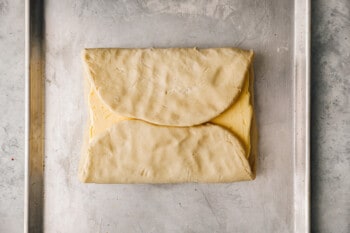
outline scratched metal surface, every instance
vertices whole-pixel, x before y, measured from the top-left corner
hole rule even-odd
[[[307,193],[307,188],[300,193],[296,192],[300,185],[298,174],[304,175],[301,169],[297,174],[295,132],[299,122],[295,118],[295,97],[302,101],[304,96],[294,92],[295,85],[306,86],[295,81],[295,56],[300,48],[294,49],[294,2],[289,0],[213,1],[71,1],[65,0],[59,1],[47,0],[44,7],[44,30],[45,104],[45,167],[44,171],[43,228],[47,232],[216,232],[295,232],[299,229],[308,230],[304,225],[298,228],[298,223],[302,223],[304,207],[296,214],[300,207],[296,200],[303,206]],[[256,181],[227,184],[111,185],[81,184],[77,178],[77,170],[88,111],[84,96],[83,79],[80,52],[85,47],[237,47],[254,50],[256,54],[255,63],[255,97],[259,136],[259,152],[257,176]],[[299,16],[305,16],[303,11]]]

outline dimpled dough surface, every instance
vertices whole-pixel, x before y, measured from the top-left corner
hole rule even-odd
[[[190,49],[177,48],[173,49],[84,49],[83,58],[90,81],[99,96],[109,109],[122,116],[140,119],[156,124],[174,126],[190,126],[207,122],[228,108],[241,92],[246,74],[250,65],[254,52],[230,48],[204,49]]]
[[[163,183],[186,182],[228,182],[252,179],[250,167],[245,157],[245,152],[243,146],[230,132],[219,126],[211,124],[192,127],[175,127],[157,126],[136,120],[126,120],[115,124],[104,133],[94,138],[90,143],[88,154],[80,172],[80,179],[85,182],[106,183]]]
[[[249,83],[253,81],[253,73],[249,72],[246,77],[244,83],[241,93],[233,104],[228,109],[211,120],[209,122],[222,126],[231,131],[234,135],[240,139],[247,151],[246,155],[249,156],[250,148],[250,134],[253,112],[253,110],[250,93],[253,86]],[[95,92],[94,88],[90,88],[90,91],[88,99],[90,111],[90,122],[89,135],[91,139],[103,132],[114,124],[122,120],[129,119],[111,111],[101,100]]]
[[[250,93],[253,93],[253,74],[252,64],[249,62],[245,75],[240,93],[226,110],[207,122],[217,125],[222,126],[221,130],[229,130],[235,141],[239,142],[240,149],[243,149],[243,156],[239,156],[231,151],[227,151],[226,154],[217,154],[213,157],[213,161],[204,160],[208,172],[195,170],[197,166],[190,166],[187,164],[183,164],[186,159],[182,154],[177,154],[172,162],[166,158],[166,154],[158,155],[159,160],[155,160],[154,154],[151,150],[138,156],[146,156],[147,162],[147,169],[142,171],[139,170],[140,161],[137,160],[137,154],[134,159],[130,159],[128,164],[124,163],[128,157],[126,154],[116,157],[116,153],[112,156],[110,152],[111,145],[120,145],[122,142],[127,143],[127,139],[119,137],[111,137],[108,130],[120,126],[121,121],[130,120],[130,118],[117,113],[110,108],[101,98],[97,93],[96,89],[93,85],[91,77],[87,77],[90,83],[88,101],[90,110],[89,133],[89,138],[86,136],[86,145],[80,162],[79,175],[82,182],[107,183],[158,183],[181,182],[228,182],[244,180],[251,180],[255,178],[256,141],[253,119],[253,99]],[[224,173],[217,167],[217,163],[226,159],[227,156],[231,162],[230,169],[223,172],[231,172],[231,174],[226,173],[227,179],[222,177]],[[173,165],[176,166],[181,163],[188,171],[175,170],[182,174],[161,172],[148,172],[146,176],[144,171],[154,171],[158,169],[174,170]],[[215,147],[214,143],[204,144],[202,140],[200,144],[204,149],[211,150],[211,146]],[[159,142],[151,141],[159,147],[168,145],[163,141],[161,137]],[[140,139],[148,138],[145,140],[158,140],[149,135],[143,135]],[[199,164],[203,164],[202,157],[197,155],[195,163]],[[91,153],[92,148],[100,154],[93,157]],[[159,161],[168,161],[163,164],[164,168],[159,168]],[[204,130],[194,130],[198,133],[209,132]],[[173,147],[177,153],[180,151],[177,147]],[[185,174],[192,174],[191,177],[184,177]],[[95,142],[99,139],[99,143]],[[107,156],[108,152],[110,157]]]

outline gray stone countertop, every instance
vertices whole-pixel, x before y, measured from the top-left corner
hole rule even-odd
[[[349,100],[350,92],[350,1],[346,0],[317,0],[312,2],[312,45],[311,100],[312,104],[311,109],[311,188],[311,196],[312,232],[350,232],[350,126],[350,104]]]
[[[312,98],[311,135],[311,220],[312,232],[330,232],[345,233],[350,232],[350,123],[350,104],[349,100],[350,86],[350,0],[314,0],[312,4],[312,55],[311,92]],[[23,232],[23,196],[24,174],[24,20],[24,1],[18,0],[0,0],[0,109],[2,109],[0,116],[0,226],[0,232]]]

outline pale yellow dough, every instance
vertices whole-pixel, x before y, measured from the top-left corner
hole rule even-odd
[[[89,136],[90,144],[87,151],[84,152],[81,161],[79,174],[80,178],[83,182],[106,183],[154,183],[185,182],[228,182],[254,179],[255,175],[255,166],[256,148],[252,149],[251,141],[256,142],[256,135],[253,127],[253,99],[250,93],[253,93],[253,76],[251,60],[253,59],[251,54],[250,61],[245,68],[243,80],[239,94],[227,109],[223,112],[218,114],[212,119],[207,121],[221,126],[232,133],[232,137],[242,145],[243,153],[236,153],[233,149],[224,153],[217,153],[212,161],[202,160],[199,156],[195,162],[201,164],[206,163],[206,169],[200,173],[195,168],[195,166],[183,165],[184,169],[188,169],[191,176],[186,178],[186,174],[178,175],[184,171],[178,168],[175,173],[169,172],[174,170],[173,164],[182,164],[186,160],[187,154],[175,147],[172,147],[174,156],[172,161],[164,154],[152,153],[152,149],[143,154],[122,154],[114,153],[112,157],[106,157],[106,153],[100,153],[100,157],[96,151],[102,152],[108,150],[105,145],[109,140],[109,144],[120,145],[129,141],[114,132],[120,127],[120,121],[129,119],[131,118],[118,114],[110,108],[97,93],[93,85],[90,90],[89,98],[90,114],[90,132]],[[146,134],[143,138],[150,143],[158,140],[157,145],[164,149],[168,146],[164,141],[155,139],[153,135]],[[226,160],[231,158],[230,169],[227,170],[217,169],[216,164]],[[215,145],[212,140],[210,143],[201,143],[201,149],[207,153],[212,152]],[[160,164],[156,162],[156,157],[161,158],[162,161],[169,161],[161,164],[167,168],[157,172],[156,171]],[[115,166],[116,163],[123,164],[122,160],[128,164],[127,170],[124,166]],[[247,52],[235,49],[239,53],[253,54],[251,52]],[[199,136],[204,137],[204,131],[198,130]],[[142,175],[138,170],[140,166],[144,168]],[[239,68],[233,66],[233,69],[243,69],[241,65]],[[141,163],[147,160],[147,166]],[[146,160],[139,159],[144,155]],[[233,146],[239,151],[238,146]],[[134,147],[139,146],[135,142]],[[91,152],[94,147],[94,154]],[[157,128],[160,126],[152,126]],[[207,135],[209,131],[205,131]]]
[[[143,120],[160,125],[183,126],[191,126],[204,123],[215,117],[229,107],[241,92],[245,77],[253,56],[252,51],[244,51],[232,48],[200,49],[192,49],[84,49],[83,57],[87,73],[91,83],[101,100],[114,112],[120,115]]]
[[[239,141],[227,130],[219,126],[212,124],[190,127],[175,127],[157,126],[136,120],[126,120],[114,125],[105,132],[93,139],[90,144],[88,152],[89,155],[82,170],[82,176],[86,182],[106,183],[158,183],[197,182],[228,182],[251,179],[252,175],[249,164],[245,157],[245,150]]]

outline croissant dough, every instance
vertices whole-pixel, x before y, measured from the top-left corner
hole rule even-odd
[[[170,162],[164,153],[162,160],[169,162],[161,164],[167,168],[162,172],[154,172],[159,164],[153,162],[156,155],[151,153],[151,150],[146,153],[147,162],[147,166],[140,165],[140,161],[133,159],[130,153],[109,158],[101,152],[99,161],[96,154],[92,155],[91,150],[93,143],[98,139],[106,144],[107,138],[111,138],[112,129],[116,130],[120,127],[121,121],[130,119],[130,118],[116,113],[108,106],[96,92],[95,86],[91,86],[89,97],[90,115],[90,132],[89,137],[90,145],[86,147],[81,160],[79,174],[80,179],[84,182],[105,183],[154,183],[185,182],[228,182],[244,180],[250,180],[255,178],[256,142],[256,133],[254,125],[253,103],[253,99],[250,93],[253,93],[253,71],[251,61],[246,68],[242,86],[239,94],[231,105],[226,110],[209,121],[207,121],[221,126],[232,133],[232,137],[236,139],[244,150],[240,157],[233,151],[216,155],[211,163],[208,163],[208,167],[200,173],[194,169],[196,167],[183,166],[183,169],[189,169],[190,176],[181,173],[169,173],[173,168],[173,164],[178,164],[185,160],[187,155],[180,151],[173,156],[175,161]],[[229,170],[217,170],[214,162],[218,163],[230,157],[232,162]],[[212,140],[211,143],[200,144],[203,151],[212,151],[215,145]],[[118,168],[114,164],[122,162],[122,158],[129,161],[129,165],[128,169],[122,166]],[[151,141],[155,139],[152,135],[147,134],[143,137]],[[241,53],[253,54],[253,53],[235,49]],[[99,151],[103,151],[107,147],[100,146]],[[111,143],[116,145],[121,142],[115,140]],[[166,146],[161,140],[158,144]],[[143,166],[143,173],[138,169]],[[199,134],[203,134],[203,130],[199,130]],[[198,163],[203,163],[199,157]],[[224,173],[231,170],[230,174]],[[143,122],[140,124],[147,124]]]
[[[105,183],[113,183],[117,180],[120,183],[163,183],[186,182],[227,182],[251,179],[252,177],[249,164],[245,157],[245,151],[238,139],[225,129],[219,126],[213,124],[209,124],[192,127],[175,127],[157,126],[136,120],[126,120],[114,125],[105,132],[92,140],[89,149],[89,156],[82,171],[84,177],[86,182]]]
[[[187,126],[197,125],[206,122],[215,117],[229,107],[240,93],[243,85],[245,76],[253,56],[253,52],[229,48],[205,49],[183,49],[85,49],[83,55],[88,76],[100,99],[113,111],[119,115],[144,120],[158,125]]]

